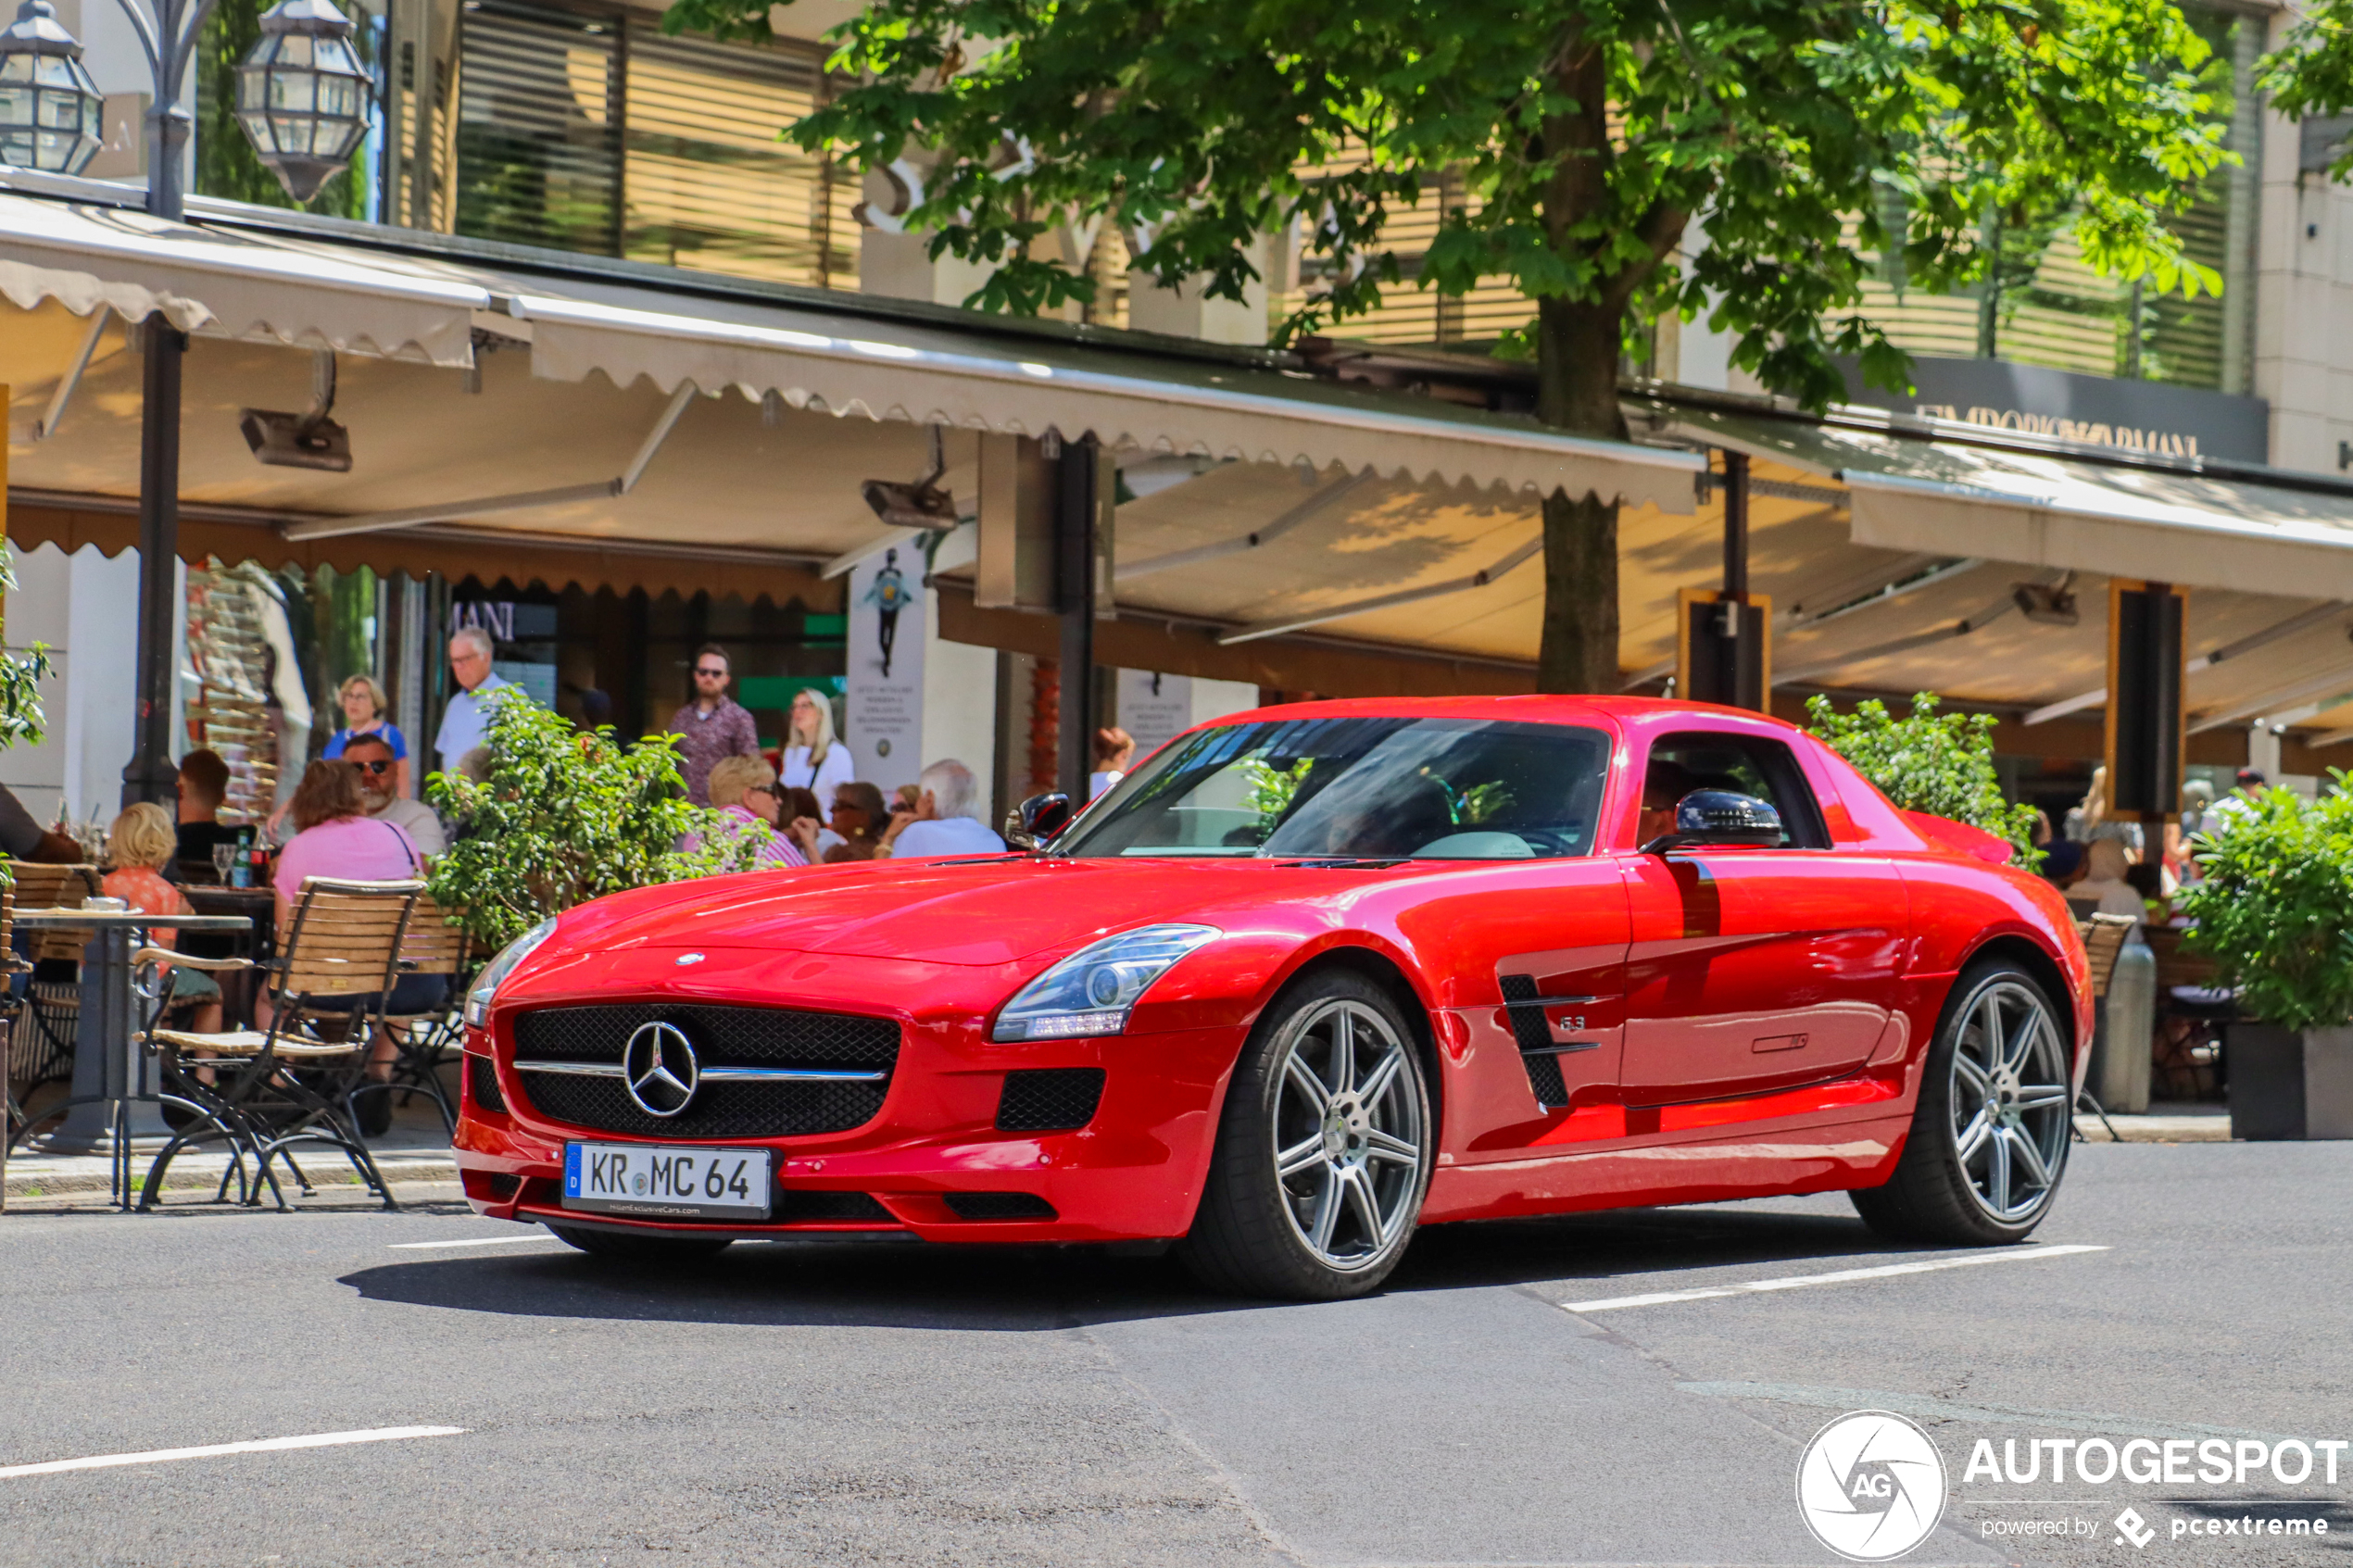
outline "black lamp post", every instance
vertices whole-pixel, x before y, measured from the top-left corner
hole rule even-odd
[[[352,46],[353,25],[327,0],[283,0],[261,19],[262,40],[240,68],[236,116],[262,158],[297,202],[306,202],[348,160],[365,130],[370,80]],[[140,534],[141,568],[136,745],[123,775],[122,803],[170,802],[175,794],[170,730],[176,596],[180,414],[185,335],[158,312],[142,322],[143,385]],[[101,98],[82,60],[82,47],[57,21],[50,0],[24,0],[15,24],[0,32],[0,162],[69,174],[80,172],[98,148]],[[153,81],[148,136],[147,213],[175,222],[183,217],[182,165],[194,119],[183,101],[186,74],[213,0],[150,0],[152,14],[136,0],[119,0],[146,55]]]

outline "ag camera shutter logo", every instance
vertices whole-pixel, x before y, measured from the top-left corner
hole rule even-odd
[[[1799,1512],[1815,1538],[1831,1550],[1854,1562],[1881,1562],[1901,1557],[1923,1542],[1939,1523],[1946,1496],[1946,1474],[1940,1453],[1924,1431],[1906,1418],[1887,1411],[1869,1411],[1844,1414],[1818,1430],[1799,1461],[1796,1491]]]

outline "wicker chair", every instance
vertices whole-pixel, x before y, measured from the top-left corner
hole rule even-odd
[[[23,996],[14,1010],[7,1058],[11,1107],[10,1145],[24,1124],[20,1110],[41,1086],[70,1081],[81,1011],[79,964],[91,933],[52,929],[32,934],[25,955],[15,954],[12,914],[8,950],[9,974],[31,973]],[[12,909],[79,908],[99,890],[97,869],[89,865],[10,862]]]
[[[139,1207],[152,1209],[170,1161],[183,1148],[223,1133],[256,1159],[256,1180],[246,1201],[257,1202],[265,1185],[281,1209],[287,1207],[271,1166],[282,1158],[308,1197],[314,1189],[290,1152],[294,1145],[313,1141],[339,1148],[387,1210],[397,1206],[349,1116],[349,1096],[361,1075],[401,964],[402,946],[422,884],[307,879],[270,969],[271,1019],[268,1029],[202,1035],[163,1028],[158,1016],[142,1038],[158,1059],[170,1093],[202,1108],[207,1120],[167,1143],[150,1168]],[[144,948],[135,957],[141,963],[190,962],[215,972],[252,967],[246,960],[186,960],[168,949]],[[208,1069],[222,1074],[218,1084],[203,1081]]]
[[[403,1105],[420,1094],[434,1101],[448,1132],[454,1135],[455,1112],[438,1074],[445,1055],[461,1040],[461,979],[468,961],[469,941],[454,912],[446,910],[428,893],[419,895],[401,948],[402,980],[438,976],[447,981],[439,1003],[409,1010],[388,1010],[384,1022],[397,1051],[389,1081],[382,1084],[363,1080],[354,1090],[355,1099],[378,1093],[398,1095]],[[403,999],[396,994],[387,1005],[396,1008]]]

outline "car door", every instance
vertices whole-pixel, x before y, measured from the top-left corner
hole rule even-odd
[[[1655,804],[1688,786],[1730,788],[1768,800],[1782,815],[1783,843],[1774,847],[1716,847],[1619,856],[1630,905],[1625,1035],[1620,1073],[1626,1104],[1660,1105],[1755,1095],[1842,1076],[1863,1066],[1890,1029],[1908,924],[1907,898],[1901,878],[1888,858],[1832,845],[1811,785],[1788,743],[1759,728],[1689,729],[1659,734],[1652,741],[1644,769],[1646,822],[1655,828]]]

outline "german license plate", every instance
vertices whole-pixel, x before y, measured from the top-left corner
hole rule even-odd
[[[651,1218],[766,1219],[771,1210],[770,1151],[763,1148],[705,1148],[654,1145],[567,1143],[562,1206],[569,1210],[600,1211]]]

